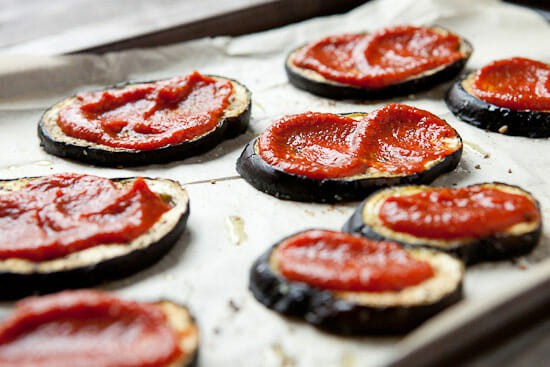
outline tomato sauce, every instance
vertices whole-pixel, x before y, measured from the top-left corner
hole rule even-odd
[[[389,197],[383,203],[379,212],[379,217],[385,226],[395,231],[405,233],[419,237],[450,240],[454,239],[483,237],[501,232],[518,223],[531,222],[541,220],[536,204],[524,195],[506,192],[495,188],[479,186],[471,186],[457,189],[441,188],[434,188],[415,194]]]
[[[484,67],[477,72],[472,85],[472,89],[475,96],[489,103],[502,107],[517,110],[550,111],[550,65],[525,58],[516,57],[513,58],[495,61]]]
[[[27,367],[156,367],[166,365],[183,354],[178,345],[177,334],[168,326],[165,314],[153,305],[121,300],[101,291],[79,290],[81,291],[68,291],[41,297],[32,297],[18,303],[14,311],[0,326],[0,367],[16,366]]]
[[[370,168],[385,172],[400,174],[410,174],[423,171],[427,163],[451,154],[459,148],[448,145],[448,140],[457,136],[456,131],[443,120],[426,111],[400,104],[390,104],[367,115],[362,120],[355,120],[349,117],[325,113],[309,113],[287,116],[273,123],[258,139],[258,152],[264,161],[288,173],[295,174],[315,179],[341,178],[364,174]]]
[[[364,169],[362,162],[359,158],[360,141],[363,137],[366,124],[347,117],[326,113],[310,113],[288,116],[281,119],[272,124],[259,138],[258,143],[259,154],[266,162],[286,172],[318,179],[333,177],[345,177],[362,173]]]
[[[276,257],[279,270],[284,277],[297,282],[303,282],[315,287],[338,291],[353,291],[378,292],[397,291],[420,284],[433,276],[434,271],[429,263],[414,258],[405,250],[395,243],[387,241],[380,242],[340,232],[324,230],[310,230],[293,236],[279,245],[276,250]]]
[[[35,261],[43,261],[62,257],[74,252],[102,244],[113,243],[127,243],[145,233],[170,207],[156,193],[152,192],[142,178],[137,178],[129,188],[118,189],[111,180],[94,176],[71,174],[59,174],[33,180],[27,185],[19,190],[0,196],[0,259],[17,258]]]
[[[218,81],[195,72],[184,77],[178,77],[153,83],[140,84],[98,92],[84,93],[77,95],[74,101],[62,108],[59,112],[57,123],[63,132],[68,136],[116,148],[139,150],[151,150],[192,140],[212,130],[216,127],[226,108],[233,90],[231,82],[225,81]]]
[[[432,69],[450,64],[464,57],[460,49],[460,38],[454,34],[441,32],[425,27],[398,26],[384,29],[371,34],[346,34],[327,37],[304,47],[293,58],[294,65],[312,70],[329,80],[360,87],[376,89],[398,83]]]

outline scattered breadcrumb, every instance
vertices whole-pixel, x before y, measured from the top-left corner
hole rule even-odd
[[[355,356],[353,353],[349,352],[346,352],[342,355],[340,363],[341,367],[355,367],[356,365],[356,361]]]
[[[280,366],[283,367],[293,367],[296,365],[294,359],[288,356],[285,352],[282,347],[279,343],[276,343],[271,346],[274,353],[279,360],[280,362]]]
[[[477,164],[473,167],[476,169],[481,169],[481,168],[480,164]]]
[[[508,170],[508,173],[512,174],[510,173],[512,173],[512,169],[510,167]]]
[[[484,153],[486,154],[482,157],[485,159],[486,159],[490,158],[490,154],[488,153]]]
[[[524,270],[528,269],[529,265],[527,261],[525,259],[521,258],[517,259],[512,259],[512,263],[519,268],[519,269]]]
[[[241,308],[233,299],[231,299],[228,301],[228,305],[232,311],[237,312],[239,312]]]
[[[307,209],[304,210],[304,211],[306,215],[314,217],[312,216],[315,216],[315,212],[311,210]]]
[[[508,130],[508,126],[506,125],[501,126],[498,130],[498,132],[503,134],[507,132]]]
[[[211,185],[212,184],[216,184],[218,182],[214,179],[213,179],[209,181]]]

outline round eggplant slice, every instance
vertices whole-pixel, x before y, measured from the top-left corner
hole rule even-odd
[[[248,143],[237,161],[237,172],[250,184],[257,189],[280,199],[310,202],[335,202],[361,200],[370,193],[381,188],[397,185],[418,184],[426,184],[431,182],[439,176],[454,169],[460,161],[462,150],[462,140],[456,131],[450,126],[443,122],[452,136],[443,138],[438,144],[445,147],[446,153],[427,160],[421,168],[414,172],[403,172],[388,170],[372,167],[367,167],[361,172],[337,178],[326,177],[318,178],[296,173],[292,173],[270,164],[261,155],[259,149],[259,140],[261,136]],[[437,117],[427,112],[403,105],[389,105],[383,108],[392,110],[390,112],[382,111],[381,114],[391,114],[393,110],[402,109],[424,113],[439,120]],[[360,122],[370,115],[365,113],[349,113],[340,115]],[[317,160],[331,161],[329,156]],[[396,116],[395,120],[398,125],[401,121]],[[369,126],[364,134],[369,135]],[[423,154],[427,152],[427,148],[423,148]],[[322,117],[326,114],[313,114]],[[388,160],[387,156],[381,160]]]
[[[234,80],[219,76],[208,75],[208,77],[221,82],[230,82],[233,89],[228,105],[214,128],[201,135],[177,144],[170,144],[152,149],[136,149],[113,147],[107,145],[69,136],[63,132],[58,123],[58,119],[60,110],[76,101],[76,96],[70,97],[49,108],[43,115],[38,125],[38,134],[42,145],[45,151],[54,155],[100,166],[118,167],[123,166],[136,166],[175,161],[201,154],[215,147],[224,140],[233,138],[245,132],[248,127],[251,113],[251,92],[242,84]],[[132,82],[120,84],[106,89],[123,91],[135,85],[152,84],[163,81],[153,81],[149,82]]]
[[[500,183],[486,183],[455,189],[435,188],[424,186],[407,186],[390,188],[378,191],[367,197],[343,227],[343,231],[362,235],[369,238],[379,240],[390,240],[409,246],[426,247],[442,251],[460,257],[467,265],[483,261],[499,260],[527,254],[536,246],[541,235],[542,225],[540,210],[538,203],[531,194],[518,187]],[[427,195],[418,200],[413,214],[391,203],[385,208],[387,216],[400,219],[416,217],[410,225],[397,223],[389,225],[385,223],[380,214],[386,201],[391,198],[405,198],[423,193]],[[433,203],[434,197],[429,194],[445,190],[441,197],[450,195],[441,199],[446,207],[442,213],[435,213],[440,207]],[[509,196],[499,204],[492,196],[481,197],[485,195],[498,195],[500,192]],[[460,190],[469,190],[458,199],[451,196]],[[518,208],[518,199],[523,207],[511,215],[507,208]],[[426,225],[422,218],[432,218],[434,225]],[[451,217],[461,215],[456,223],[451,223]],[[505,215],[510,215],[510,222],[506,221]],[[432,236],[423,236],[419,233],[428,233]],[[395,227],[407,225],[406,230],[402,227]]]
[[[36,364],[36,358],[40,358],[40,365],[52,365],[56,363],[67,365],[79,360],[78,366],[91,366],[102,365],[112,359],[115,365],[142,366],[142,358],[146,360],[156,359],[159,367],[191,367],[196,365],[199,345],[199,330],[187,307],[168,301],[149,303],[126,301],[115,297],[106,292],[91,290],[63,291],[62,292],[45,296],[29,297],[18,302],[13,312],[0,325],[0,359],[6,363],[17,359],[17,363],[27,366]],[[48,337],[49,342],[36,354],[27,359],[29,346],[25,339],[41,340]],[[143,339],[152,347],[158,346],[151,352],[137,352],[131,348],[133,342],[138,347]],[[65,344],[69,347],[75,346],[71,353],[66,354],[56,348],[57,344]],[[97,348],[110,343],[123,343],[117,349],[107,348],[98,353]],[[67,333],[53,331],[60,329],[71,330],[71,341],[67,339]],[[115,332],[109,332],[109,325],[118,325]],[[101,339],[96,343],[88,343],[95,336]],[[91,360],[86,360],[92,354],[96,357]],[[83,331],[83,340],[77,341]],[[117,340],[109,340],[109,338],[125,338]],[[50,334],[42,332],[47,328]]]
[[[184,231],[189,214],[189,198],[185,189],[177,182],[173,180],[145,178],[149,189],[159,195],[171,208],[160,217],[147,231],[128,243],[113,243],[103,244],[80,250],[58,258],[36,261],[20,258],[8,258],[0,261],[0,299],[16,299],[35,293],[48,293],[69,288],[79,288],[98,284],[106,280],[122,278],[137,272],[159,261],[176,243]],[[39,177],[0,181],[0,195],[19,190]],[[130,187],[136,178],[121,178],[111,180],[119,187]]]
[[[380,291],[334,290],[290,279],[284,276],[280,269],[280,261],[277,253],[279,246],[296,236],[316,230],[311,230],[295,234],[277,243],[254,262],[250,273],[249,288],[256,299],[267,307],[284,315],[301,318],[327,332],[348,335],[386,335],[406,333],[445,308],[459,301],[462,297],[462,287],[464,267],[461,261],[444,253],[427,249],[417,249],[401,248],[414,260],[429,264],[433,272],[432,276],[417,284],[396,290]],[[323,261],[328,257],[324,254]]]
[[[285,69],[290,83],[297,88],[319,96],[338,100],[347,99],[361,99],[372,100],[385,99],[407,95],[427,90],[437,85],[441,84],[454,78],[461,72],[472,53],[473,49],[471,45],[467,40],[460,38],[460,48],[461,58],[448,64],[439,66],[434,68],[406,78],[401,81],[381,87],[373,88],[361,87],[328,79],[315,70],[297,66],[294,60],[299,52],[304,49],[308,45],[299,47],[290,52],[285,61]],[[433,30],[444,35],[451,33],[441,27],[432,27]]]
[[[199,344],[199,330],[194,318],[186,307],[169,301],[161,301],[153,304],[161,309],[166,316],[167,321],[171,328],[176,332],[179,337],[179,345],[180,349],[183,353],[181,357],[166,366],[167,367],[194,367],[198,364]]]
[[[483,100],[474,95],[472,89],[472,84],[475,77],[475,73],[471,73],[466,76],[452,85],[446,96],[445,102],[452,113],[462,120],[470,124],[479,128],[507,135],[518,136],[523,136],[531,138],[543,138],[550,137],[550,111],[513,110],[513,109],[498,106]]]

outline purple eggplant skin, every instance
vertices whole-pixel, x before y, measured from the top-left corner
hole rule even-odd
[[[273,246],[263,254],[253,263],[249,277],[249,289],[255,298],[266,307],[286,316],[302,319],[328,333],[343,335],[397,335],[409,332],[437,313],[462,299],[463,295],[462,282],[451,292],[442,296],[438,301],[434,303],[410,306],[401,305],[378,307],[358,304],[336,297],[333,292],[316,288],[304,283],[289,280],[274,271],[270,265],[270,258],[273,252],[284,239]]]
[[[460,119],[465,122],[482,129],[507,135],[516,136],[521,136],[531,138],[545,138],[550,137],[550,111],[540,111],[514,110],[504,107],[500,107],[482,100],[465,90],[463,83],[466,79],[472,76],[467,75],[452,85],[446,96],[445,101],[450,111]]]
[[[255,152],[257,138],[249,142],[238,159],[236,167],[237,171],[247,182],[260,191],[284,200],[289,200],[307,202],[331,203],[361,200],[370,193],[384,187],[399,185],[420,184],[428,184],[441,175],[455,169],[461,159],[462,147],[446,157],[434,166],[421,172],[406,176],[401,176],[351,179],[326,179],[318,180],[285,172],[267,163]]]
[[[158,240],[150,243],[145,247],[89,264],[75,267],[68,262],[63,269],[44,272],[19,272],[15,269],[11,271],[7,270],[0,270],[0,300],[16,300],[34,294],[45,294],[67,289],[85,288],[100,284],[106,281],[124,278],[140,271],[156,263],[162,258],[175,246],[185,229],[190,212],[189,200],[187,196],[184,210],[172,227]],[[124,178],[112,180],[115,181],[128,180]]]
[[[234,138],[246,131],[249,125],[251,113],[251,92],[243,85],[232,79],[224,78],[244,88],[248,97],[247,106],[238,116],[226,117],[220,120],[214,130],[192,140],[151,150],[118,150],[102,145],[94,146],[74,144],[56,139],[45,127],[43,121],[49,110],[45,111],[38,125],[38,133],[40,144],[45,151],[56,156],[99,166],[110,167],[128,167],[167,163],[181,160],[204,153],[212,149],[225,140]],[[121,83],[105,89],[119,89],[134,84],[153,83],[157,81],[131,82]],[[64,101],[62,101],[51,107],[53,108]],[[221,77],[209,75],[211,77]]]
[[[299,47],[290,52],[287,57],[285,63],[285,70],[290,83],[297,88],[318,96],[338,100],[350,99],[351,100],[376,100],[393,98],[400,96],[404,96],[428,90],[438,85],[451,80],[458,76],[464,68],[473,50],[472,46],[466,39],[461,39],[462,45],[464,52],[463,58],[457,60],[434,72],[427,72],[422,75],[380,88],[375,89],[365,88],[333,82],[326,80],[316,80],[308,77],[299,72],[300,68],[292,64],[293,55],[304,46]]]
[[[427,245],[413,245],[396,238],[387,237],[379,233],[376,229],[364,222],[363,217],[363,210],[370,197],[367,197],[359,206],[356,210],[343,226],[342,231],[347,233],[358,234],[371,239],[378,240],[387,240],[399,243],[408,247],[420,246],[437,250],[442,251],[459,258],[467,265],[471,265],[487,261],[496,261],[508,259],[528,254],[535,248],[539,241],[542,234],[542,220],[534,230],[520,234],[497,233],[486,237],[476,239],[470,242],[451,246],[443,248]],[[540,214],[540,204],[536,201],[537,208]],[[492,182],[495,184],[503,184],[498,182]]]

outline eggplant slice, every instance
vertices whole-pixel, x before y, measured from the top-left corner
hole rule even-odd
[[[34,262],[29,260],[13,258],[0,260],[0,299],[16,299],[35,293],[48,293],[69,288],[80,288],[98,284],[106,280],[122,278],[137,272],[159,261],[176,243],[184,231],[189,214],[189,198],[187,192],[175,181],[164,179],[157,179],[145,178],[148,187],[173,207],[164,213],[154,225],[145,233],[126,244],[117,243],[100,245],[75,252],[63,257],[46,261]],[[0,195],[20,189],[35,178],[23,178],[21,179],[0,181]],[[112,179],[120,187],[132,185],[134,178]]]
[[[426,247],[442,251],[458,257],[468,264],[472,264],[484,261],[499,260],[515,257],[529,253],[537,244],[542,232],[542,220],[530,221],[519,223],[508,228],[503,232],[492,234],[486,237],[478,238],[465,238],[449,240],[416,237],[410,234],[395,231],[383,225],[378,215],[381,204],[390,196],[412,194],[433,188],[425,186],[403,186],[378,191],[365,199],[343,227],[344,232],[359,234],[375,240],[390,240],[407,246],[418,247]],[[502,191],[526,196],[536,205],[540,215],[540,208],[538,202],[527,192],[518,187],[500,183],[487,183],[480,186],[491,188],[495,188]]]
[[[473,94],[472,89],[472,84],[475,77],[475,73],[470,73],[460,80],[453,84],[446,96],[445,102],[452,113],[462,120],[470,124],[479,128],[508,135],[517,136],[522,136],[532,138],[543,138],[550,137],[550,111],[513,110],[509,108],[497,106],[480,99]]]
[[[162,312],[165,316],[167,325],[178,337],[178,342],[182,355],[172,362],[158,367],[193,367],[197,365],[199,344],[199,332],[198,327],[193,317],[187,307],[170,301],[163,300],[158,302],[148,303]],[[82,358],[86,358],[83,354]]]
[[[406,249],[414,258],[428,262],[436,272],[433,277],[415,286],[405,288],[399,291],[373,292],[333,291],[313,287],[305,283],[292,281],[282,276],[278,270],[273,254],[282,240],[257,259],[250,270],[249,289],[257,300],[268,308],[287,316],[301,318],[327,332],[346,335],[389,335],[406,333],[445,308],[461,300],[463,295],[462,287],[464,267],[461,261],[444,253],[427,249]]]
[[[392,98],[411,94],[427,90],[437,85],[441,84],[454,78],[462,71],[473,51],[472,45],[466,40],[461,37],[460,52],[464,57],[447,65],[440,66],[436,68],[426,71],[418,75],[412,76],[398,83],[389,85],[382,88],[374,89],[362,88],[330,80],[313,70],[297,66],[292,62],[295,56],[304,46],[299,47],[290,52],[285,61],[285,69],[290,83],[297,88],[319,96],[337,100],[350,99],[375,100]],[[443,33],[450,33],[446,30],[439,27],[432,28]]]
[[[153,304],[158,307],[159,307],[166,316],[166,319],[169,325],[176,333],[180,339],[180,348],[183,352],[184,356],[164,367],[193,367],[197,365],[198,361],[199,339],[199,333],[197,324],[187,308],[178,304],[168,301],[161,301]]]
[[[47,110],[40,119],[38,126],[38,133],[42,146],[46,152],[60,157],[72,159],[86,163],[101,166],[115,167],[124,166],[136,166],[175,161],[201,154],[215,147],[224,140],[233,138],[245,132],[248,127],[251,113],[251,93],[245,86],[234,80],[218,76],[207,75],[212,78],[219,81],[228,81],[232,83],[233,89],[229,104],[220,120],[214,129],[192,140],[151,150],[137,150],[111,147],[106,145],[91,142],[66,135],[57,124],[57,117],[60,109],[74,101],[75,97],[70,97],[56,104]],[[137,84],[144,84],[141,82],[130,82],[116,85],[106,89],[120,89]],[[150,81],[151,84],[157,81]]]
[[[418,184],[428,184],[444,173],[452,171],[459,163],[462,153],[462,141],[457,132],[456,137],[448,146],[456,147],[455,151],[451,154],[427,163],[424,171],[408,175],[398,174],[373,170],[361,175],[338,179],[324,179],[320,180],[285,172],[267,163],[258,153],[257,138],[248,143],[237,161],[236,171],[249,183],[258,190],[281,199],[308,202],[332,203],[336,202],[362,200],[368,194],[381,188],[397,185]],[[367,113],[350,113],[342,115],[359,120]]]

